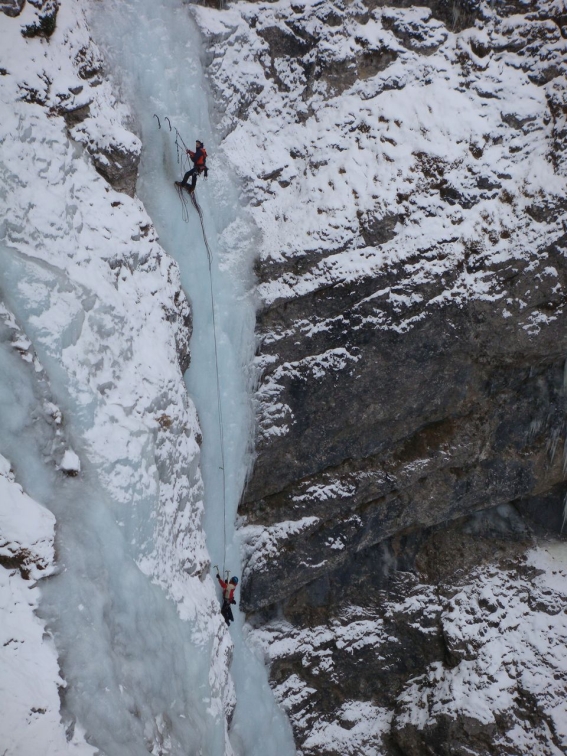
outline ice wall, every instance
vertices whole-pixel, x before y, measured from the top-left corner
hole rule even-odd
[[[191,343],[192,361],[187,377],[188,390],[195,401],[203,430],[202,467],[205,486],[205,525],[212,562],[239,574],[240,554],[235,525],[237,508],[249,462],[251,427],[249,388],[253,378],[245,368],[251,363],[254,347],[254,312],[252,268],[257,233],[239,202],[239,191],[228,172],[209,117],[209,104],[201,67],[202,44],[191,17],[191,9],[181,2],[132,1],[92,5],[92,25],[123,87],[123,95],[135,110],[143,146],[138,192],[156,225],[162,245],[179,262],[184,290],[188,293],[193,309],[194,331]],[[295,752],[289,724],[273,700],[262,659],[245,644],[246,627],[240,614],[230,630],[235,649],[232,671],[237,693],[237,704],[230,738],[237,753],[282,756]],[[225,499],[223,495],[213,329],[207,257],[196,212],[190,206],[188,223],[183,222],[181,205],[172,183],[183,175],[175,144],[175,133],[169,126],[175,127],[192,150],[196,138],[204,141],[209,153],[210,179],[198,183],[197,196],[204,213],[206,231],[213,254],[212,275],[216,320],[224,438]]]
[[[96,172],[90,155],[120,148],[135,153],[137,139],[121,125],[125,114],[100,72],[99,61],[76,3],[61,3],[51,38],[22,36],[20,27],[34,23],[35,8],[29,3],[20,18],[0,17],[0,296],[22,328],[22,338],[8,334],[0,352],[0,453],[8,459],[26,492],[56,515],[56,573],[42,583],[41,615],[53,637],[63,680],[62,711],[67,734],[84,730],[87,741],[108,756],[188,754],[219,756],[227,751],[225,708],[231,694],[226,671],[230,646],[218,610],[201,523],[203,509],[196,413],[183,383],[180,367],[189,314],[176,266],[158,245],[150,220],[140,202],[114,190]],[[68,476],[61,467],[72,449],[81,461],[80,475]],[[0,616],[12,610],[2,605]],[[54,691],[62,680],[52,679]]]
[[[2,678],[0,689],[0,742],[5,755],[42,753],[46,756],[62,756],[66,754],[92,756],[95,750],[86,744],[78,727],[69,741],[60,719],[59,686],[63,683],[59,674],[57,655],[43,621],[37,615],[40,593],[36,582],[53,574],[55,566],[54,551],[55,519],[51,513],[27,495],[16,480],[10,460],[0,455],[0,617],[0,667]],[[0,444],[14,452],[13,439],[29,420],[37,401],[32,388],[29,343],[18,329],[13,316],[0,304]],[[40,417],[35,417],[35,443],[44,437],[45,426]],[[32,456],[32,468],[38,459]],[[21,448],[16,456],[21,457]]]
[[[11,460],[25,489],[49,507],[57,518],[58,575],[42,585],[41,612],[55,636],[66,685],[64,694],[66,724],[74,730],[76,720],[85,727],[88,739],[106,754],[138,754],[170,743],[171,753],[186,754],[188,746],[196,753],[201,743],[213,753],[222,753],[222,727],[219,733],[207,732],[208,660],[192,643],[189,623],[180,622],[175,606],[157,585],[152,585],[129,556],[129,546],[109,504],[109,494],[101,485],[93,465],[88,463],[80,478],[66,478],[46,461],[46,452],[53,444],[52,431],[45,415],[45,375],[42,385],[31,365],[3,347],[0,351],[0,448]],[[22,273],[6,251],[1,255],[4,283],[16,271],[15,287]],[[56,383],[55,392],[66,389]],[[28,268],[28,282],[34,283]],[[219,734],[221,743],[214,746]]]

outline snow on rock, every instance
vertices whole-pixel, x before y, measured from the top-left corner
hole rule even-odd
[[[262,258],[281,263],[306,254],[305,244],[318,251],[319,261],[294,275],[291,266],[276,280],[263,282],[260,289],[266,304],[361,274],[420,253],[425,257],[413,275],[438,275],[437,263],[427,259],[426,250],[439,243],[447,244],[447,269],[463,256],[467,242],[484,235],[488,224],[496,238],[486,256],[528,256],[537,232],[527,212],[534,200],[559,199],[565,185],[546,158],[553,135],[553,121],[546,112],[548,91],[534,83],[519,62],[516,45],[525,44],[521,17],[486,19],[487,33],[473,28],[454,35],[432,17],[428,9],[375,8],[370,14],[358,3],[347,11],[337,4],[337,23],[329,24],[326,8],[316,1],[297,5],[284,0],[268,4],[234,4],[226,15],[199,8],[196,16],[210,41],[213,58],[209,68],[212,84],[227,106],[221,125],[226,136],[223,147],[246,181],[258,225],[265,231]],[[532,35],[542,29],[548,58],[559,61],[566,45],[554,23],[532,24]],[[462,297],[486,295],[482,276],[462,277],[452,289]],[[353,71],[352,78],[333,79],[327,70],[332,60]],[[374,54],[377,59],[372,77],[361,75],[361,60]],[[497,54],[477,56],[484,32]],[[414,39],[433,48],[432,55],[418,56],[412,48]],[[550,240],[562,232],[560,222],[544,230]],[[436,189],[426,180],[428,172],[438,175]],[[301,61],[287,56],[295,43]],[[314,80],[309,77],[309,65],[321,75]]]
[[[423,319],[425,309],[477,300],[496,302],[505,296],[506,284],[494,271],[507,265],[534,266],[564,232],[566,179],[563,154],[565,81],[564,62],[567,42],[553,19],[554,3],[543,0],[529,17],[484,4],[475,7],[480,21],[456,33],[425,8],[395,8],[361,2],[330,4],[281,0],[274,3],[234,3],[226,13],[198,7],[195,15],[209,43],[211,84],[224,109],[219,115],[224,151],[243,181],[254,219],[264,235],[257,268],[262,309],[269,310],[281,304],[367,280],[367,297],[353,303],[357,326],[405,331]],[[285,370],[273,357],[278,341],[297,337],[308,345],[314,329],[331,329],[342,317],[313,309],[309,318],[284,321],[278,316],[261,335],[265,347],[257,362],[266,375],[258,396],[260,439],[272,440],[288,433],[294,412],[280,397]],[[561,314],[528,307],[521,317],[521,326],[532,335]],[[330,367],[337,373],[350,369],[345,362]],[[309,354],[311,363],[325,355]]]
[[[243,526],[240,530],[247,569],[253,571],[269,571],[270,561],[277,557],[285,541],[295,538],[300,535],[313,530],[320,520],[316,517],[305,517],[298,521],[290,521],[277,523],[276,525],[264,528],[256,526]]]
[[[80,471],[80,460],[77,454],[73,451],[68,449],[65,452],[60,464],[60,469],[70,475],[77,475]]]
[[[60,677],[56,651],[43,622],[36,614],[40,593],[35,581],[52,573],[54,566],[54,537],[55,519],[49,511],[26,494],[15,479],[8,460],[0,455],[0,613],[2,617],[0,624],[0,736],[2,751],[7,756],[21,756],[40,753],[46,756],[60,756],[64,754],[88,755],[96,753],[94,749],[86,744],[78,727],[69,741],[59,715],[60,702],[58,690],[66,684]]]
[[[565,708],[567,620],[567,545],[561,542],[530,550],[524,558],[501,567],[486,566],[472,571],[455,584],[444,582],[436,587],[410,579],[398,596],[383,593],[381,604],[373,609],[351,606],[335,619],[301,628],[288,622],[275,619],[252,632],[271,665],[274,690],[291,718],[303,754],[333,754],[339,741],[341,754],[392,753],[387,744],[392,742],[406,754],[441,753],[448,736],[457,753],[559,756],[567,747],[567,713]],[[366,658],[384,669],[374,686],[372,700],[365,700],[369,683],[362,671]],[[426,668],[423,674],[411,676],[400,688],[399,660],[393,661],[401,653],[407,655],[408,672],[414,670],[413,663]],[[492,750],[482,750],[484,741],[490,741]],[[322,701],[328,707],[321,716]]]
[[[386,638],[382,619],[358,607],[353,607],[348,613],[326,625],[319,625],[299,631],[289,623],[273,622],[253,632],[253,636],[272,664],[280,662],[285,669],[300,659],[300,674],[278,675],[276,679],[275,692],[278,699],[289,715],[296,733],[300,732],[301,749],[299,753],[328,753],[333,746],[341,753],[351,756],[362,753],[378,756],[383,735],[389,730],[393,714],[387,709],[370,703],[347,699],[333,713],[332,717],[320,717],[316,703],[320,694],[317,687],[308,683],[323,679],[330,686],[341,686],[341,671],[335,664],[336,649],[340,649],[354,657],[365,647],[378,654],[382,641]]]
[[[9,462],[0,455],[0,563],[5,561],[17,563],[27,576],[35,580],[50,573],[53,565],[54,556],[53,543],[55,519],[51,513],[28,496],[16,482]]]
[[[332,722],[315,722],[310,734],[303,744],[303,752],[307,754],[332,746],[343,756],[357,756],[361,754],[368,756],[381,756],[381,735],[387,730],[391,720],[391,714],[388,710],[375,706],[368,702],[362,704],[358,701],[346,701],[337,712],[337,720]]]
[[[431,665],[425,675],[410,682],[398,700],[399,706],[394,725],[401,745],[431,740],[434,730],[454,721],[454,740],[466,741],[466,729],[471,726],[484,731],[505,753],[530,754],[536,747],[537,753],[559,755],[567,749],[567,708],[565,702],[567,667],[564,650],[567,639],[567,549],[566,543],[558,543],[529,552],[524,575],[481,569],[453,595],[444,597],[441,619],[443,633],[451,662],[450,666],[439,662]],[[465,722],[462,731],[456,721]]]

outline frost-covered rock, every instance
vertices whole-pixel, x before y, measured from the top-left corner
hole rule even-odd
[[[375,591],[357,593],[364,605],[342,605],[337,615],[325,616],[324,608],[293,606],[291,623],[275,619],[254,632],[270,663],[277,696],[290,715],[303,754],[330,754],[339,742],[341,754],[445,754],[559,754],[565,751],[567,734],[564,698],[567,678],[567,671],[562,651],[567,631],[566,545],[554,544],[528,552],[527,557],[476,569],[432,586],[406,573],[398,573],[372,606]],[[309,617],[308,626],[298,627],[298,617]]]
[[[425,610],[440,574],[454,586],[457,572],[495,560],[488,544],[526,541],[531,533],[560,533],[566,489],[561,451],[565,441],[564,383],[567,223],[565,155],[566,43],[564,5],[553,0],[528,3],[395,3],[280,0],[274,3],[233,3],[224,14],[201,8],[195,12],[209,46],[209,79],[219,102],[218,117],[225,153],[239,174],[255,220],[263,235],[256,267],[259,294],[256,413],[256,460],[241,507],[246,561],[243,603],[258,625],[283,614],[288,623],[277,630],[282,643],[323,624],[333,631],[313,655],[289,650],[271,670],[283,700],[288,695],[296,734],[305,752],[344,753],[445,753],[452,737],[445,714],[422,733],[414,722],[401,726],[394,699],[383,692],[386,685],[399,692],[412,676],[425,674],[427,664],[478,661],[474,685],[481,689],[491,664],[475,649],[442,637]],[[427,588],[415,588],[411,633],[403,611],[389,627],[388,667],[396,682],[383,676],[381,655],[370,645],[355,652],[333,678],[325,667],[336,623],[380,621],[393,572],[403,573],[400,591],[419,568],[430,576]],[[499,742],[487,745],[482,720],[467,723],[468,712],[451,701],[455,741],[469,733],[471,753],[526,753],[530,736],[514,704],[496,725]],[[352,701],[366,708],[375,730],[361,732]],[[564,747],[542,728],[535,736],[544,752]],[[444,678],[427,703],[433,708],[451,684]],[[334,730],[344,712],[354,737]],[[548,679],[561,672],[552,664],[542,672]],[[433,545],[444,533],[448,543],[436,553]],[[544,703],[549,721],[554,703]]]

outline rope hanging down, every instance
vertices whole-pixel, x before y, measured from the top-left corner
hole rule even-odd
[[[222,410],[222,403],[220,387],[217,330],[214,297],[212,263],[212,254],[207,238],[202,210],[196,198],[195,193],[191,192],[189,196],[200,220],[203,238],[207,253],[209,274],[210,296],[213,330],[218,420],[223,490],[222,496],[223,500],[223,574],[225,573],[226,551],[226,485],[224,443],[224,428]],[[187,153],[188,149],[178,129],[172,126],[170,120],[166,117],[170,132],[175,131],[175,143],[177,154],[177,162],[184,171],[188,164]],[[189,222],[189,214],[187,196],[183,188],[176,186],[177,191],[182,207],[182,218],[184,222]],[[159,117],[154,115],[161,130],[161,125]]]
[[[212,314],[214,345],[217,398],[219,429],[219,437],[221,456],[221,465],[223,484],[223,572],[225,571],[226,549],[226,483],[225,468],[224,445],[224,431],[218,362],[218,354],[217,331],[215,311],[214,294],[212,278],[212,256],[205,230],[202,211],[193,191],[190,196],[192,203],[196,210],[199,217],[208,258],[211,310]]]

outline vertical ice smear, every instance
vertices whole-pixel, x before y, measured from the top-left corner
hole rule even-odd
[[[36,615],[40,594],[35,582],[52,574],[55,568],[53,547],[55,520],[52,514],[24,492],[16,480],[9,460],[0,455],[0,609],[2,616],[0,627],[0,666],[2,683],[0,687],[0,740],[4,754],[23,754],[42,753],[48,756],[71,754],[78,756],[93,756],[95,750],[85,743],[78,727],[69,743],[60,719],[59,687],[62,683],[59,672],[57,654],[46,631],[45,623]],[[27,347],[20,334],[14,334],[14,322],[5,308],[0,305],[0,443],[4,449],[8,445],[19,459],[22,449],[16,451],[14,439],[34,408],[36,402],[29,373],[20,355],[10,343],[12,335],[21,350]],[[36,417],[36,438],[42,438],[44,430],[40,418]],[[38,460],[31,455],[32,469]],[[13,441],[10,445],[5,443],[7,437]]]
[[[225,169],[209,118],[206,88],[200,65],[201,41],[190,15],[190,9],[178,1],[132,0],[93,5],[92,24],[124,87],[124,95],[134,109],[140,126],[143,149],[138,191],[160,234],[160,243],[180,264],[183,285],[193,305],[194,331],[191,344],[192,362],[187,377],[188,388],[196,403],[203,432],[202,463],[205,491],[207,541],[213,563],[239,574],[240,555],[235,528],[236,511],[248,467],[251,426],[248,382],[245,367],[252,360],[254,344],[254,309],[251,270],[254,251],[254,232],[239,206],[237,189]],[[231,741],[236,752],[248,756],[284,756],[295,752],[289,724],[273,699],[263,662],[245,643],[246,630],[243,617],[239,614],[230,632],[234,643],[234,659],[231,670],[236,685],[237,703],[231,730]],[[191,205],[188,224],[182,221],[182,208],[172,183],[182,175],[174,143],[176,134],[170,130],[166,115],[192,150],[196,138],[204,141],[209,153],[210,179],[198,181],[197,196],[204,213],[206,231],[213,254],[212,269],[224,434],[224,464],[226,500],[223,496],[216,385],[214,343],[207,257],[197,216]]]

